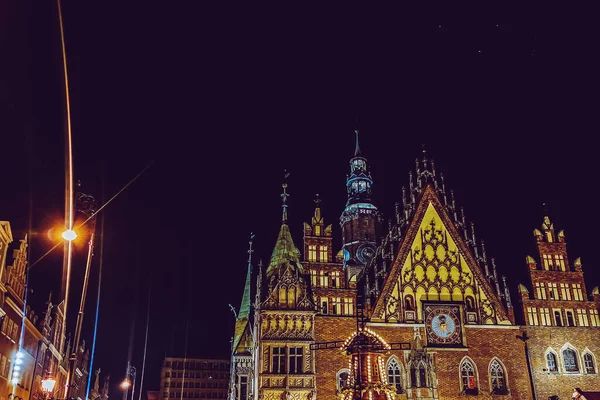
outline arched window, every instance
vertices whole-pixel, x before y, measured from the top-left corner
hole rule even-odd
[[[594,360],[592,354],[586,352],[583,356],[584,367],[586,375],[587,374],[592,374],[596,373]]]
[[[507,389],[505,373],[502,364],[497,360],[493,360],[490,365],[490,377],[492,388],[492,393],[497,394],[507,394]]]
[[[464,393],[469,393],[478,394],[476,379],[475,370],[474,366],[470,360],[464,359],[460,366],[461,386]]]
[[[546,355],[546,360],[547,368],[549,372],[558,372],[558,365],[556,355],[552,352],[548,352]]]
[[[403,393],[402,386],[402,381],[401,366],[395,358],[393,358],[389,361],[387,371],[388,379],[388,383],[392,385],[396,388],[396,393]]]
[[[351,385],[350,380],[350,370],[346,369],[341,369],[343,370],[338,371],[336,375],[336,384],[338,391],[348,387]]]
[[[565,371],[568,372],[579,372],[579,368],[577,360],[577,355],[575,351],[573,349],[567,348],[562,351],[562,356],[564,364]]]

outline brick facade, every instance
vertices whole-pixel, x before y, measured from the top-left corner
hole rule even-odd
[[[348,202],[340,220],[343,241],[340,252],[334,253],[330,226],[325,226],[318,203],[311,224],[304,223],[304,260],[299,261],[287,225],[283,226],[269,266],[276,274],[267,272],[268,292],[257,291],[262,299],[254,320],[260,320],[259,351],[253,355],[257,373],[253,400],[321,400],[348,399],[352,391],[361,390],[361,399],[460,399],[468,398],[542,400],[554,395],[568,400],[577,386],[588,392],[600,390],[597,359],[600,355],[600,291],[594,288],[590,297],[586,289],[581,260],[568,260],[564,232],[556,232],[546,216],[542,230],[535,230],[540,262],[527,256],[532,287],[518,285],[525,326],[515,324],[515,313],[506,279],[498,273],[494,259],[487,256],[483,242],[477,240],[474,228],[458,211],[451,192],[446,191],[443,180],[438,180],[433,162],[425,157],[416,161],[416,175],[410,174],[409,190],[403,189],[402,210],[397,203],[394,222],[389,224],[387,234],[378,235],[380,214],[370,201],[372,179],[357,144],[347,184]],[[300,374],[286,372],[298,359],[298,349],[292,356],[291,349],[300,347],[303,369]],[[289,287],[309,294],[307,299],[290,297]],[[549,370],[548,351],[553,354],[556,369]],[[285,259],[280,257],[283,242],[288,243]],[[354,339],[368,336],[380,345]],[[280,300],[288,289],[287,304]],[[370,371],[362,371],[363,359]],[[297,272],[301,263],[303,278]]]

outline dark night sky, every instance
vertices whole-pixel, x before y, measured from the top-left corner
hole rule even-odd
[[[114,396],[126,362],[131,316],[136,318],[133,363],[141,371],[147,289],[152,274],[151,320],[145,388],[158,389],[160,361],[165,355],[180,356],[184,354],[186,325],[189,321],[188,356],[227,358],[234,320],[227,303],[239,305],[245,276],[247,241],[250,231],[256,232],[257,257],[268,259],[279,228],[282,170],[289,169],[290,223],[297,247],[302,241],[301,223],[311,218],[314,193],[322,195],[325,220],[334,225],[336,246],[340,245],[338,218],[344,206],[346,165],[353,151],[353,131],[359,118],[362,148],[373,170],[375,202],[388,218],[424,143],[461,204],[503,273],[507,275],[516,301],[516,281],[526,281],[525,255],[535,253],[532,230],[540,226],[546,201],[556,228],[565,228],[571,259],[581,255],[589,290],[600,283],[600,277],[594,256],[596,215],[598,68],[592,24],[551,17],[548,10],[522,8],[510,10],[438,10],[427,14],[357,7],[325,9],[229,6],[210,8],[199,2],[140,3],[67,1],[63,4],[72,100],[75,174],[94,197],[111,196],[153,159],[152,167],[105,210],[104,276],[96,364],[112,376]],[[64,100],[58,20],[54,2],[0,1],[0,125],[3,167],[0,219],[10,221],[17,240],[32,226],[31,262],[52,246],[45,233],[63,217],[63,164]],[[61,251],[56,251],[31,269],[32,305],[40,312],[50,289],[58,296]],[[96,278],[92,279],[83,336],[91,343]],[[84,261],[84,248],[76,249],[74,287],[79,287]]]

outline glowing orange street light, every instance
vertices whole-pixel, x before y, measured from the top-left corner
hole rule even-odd
[[[77,237],[77,235],[75,231],[71,229],[67,229],[61,235],[63,239],[69,242],[70,242],[76,239]]]

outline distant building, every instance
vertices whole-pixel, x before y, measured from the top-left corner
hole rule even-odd
[[[162,399],[160,397],[161,392],[159,391],[149,391],[151,390],[147,391],[147,400],[158,400]]]
[[[166,357],[161,370],[161,400],[176,399],[226,399],[227,395],[230,372],[230,362],[226,360],[204,359],[178,358]]]
[[[343,241],[334,249],[331,225],[326,225],[318,198],[311,222],[303,224],[304,242],[296,248],[287,216],[287,184],[283,184],[283,217],[268,266],[254,270],[249,262],[240,311],[237,316],[232,351],[233,365],[229,400],[387,400],[414,399],[428,400],[477,398],[488,399],[571,399],[575,387],[582,388],[585,398],[600,390],[598,363],[600,355],[600,294],[597,287],[588,292],[584,283],[581,261],[568,262],[564,233],[555,231],[548,217],[544,218],[543,229],[535,231],[541,261],[527,257],[533,287],[519,286],[526,321],[524,326],[516,318],[508,285],[462,211],[426,153],[417,161],[390,219],[385,220],[372,199],[373,180],[367,161],[360,151],[358,137],[346,181],[347,200],[339,220]],[[257,282],[255,296],[250,295],[253,280]],[[515,235],[506,239],[510,247]]]

